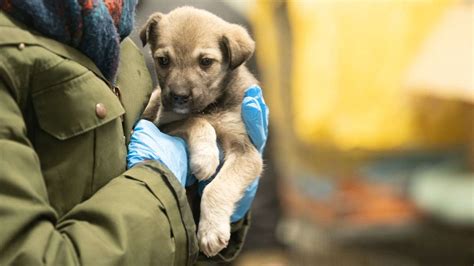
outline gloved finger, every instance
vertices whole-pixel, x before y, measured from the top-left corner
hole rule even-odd
[[[233,213],[231,217],[231,222],[235,222],[240,220],[243,218],[250,208],[255,197],[255,195],[257,191],[259,181],[258,177],[254,182],[249,185],[246,190],[242,199],[236,204],[236,208]]]
[[[262,92],[260,88],[257,89],[259,89],[259,93],[257,97],[256,98],[259,103],[260,107],[262,111],[262,120],[264,124],[263,127],[265,131],[265,140],[268,136],[268,132],[269,118],[269,109],[264,100]]]
[[[159,150],[159,154],[167,154],[160,157],[161,161],[172,171],[179,180],[182,185],[185,186],[187,182],[188,172],[188,162],[186,148],[186,144],[183,139],[177,137],[173,137],[165,134],[162,134],[170,141],[160,141]],[[174,154],[169,154],[169,151],[174,151]]]
[[[263,126],[265,136],[265,140],[268,135],[268,130],[269,114],[269,110],[264,100],[261,88],[257,85],[253,85],[247,89],[244,96],[254,98],[258,103],[260,107]]]
[[[261,88],[256,85],[252,87],[249,95],[252,95],[258,102],[262,111],[262,116],[264,125],[263,127],[265,130],[265,135],[267,138],[268,134],[269,114],[269,110],[264,100],[263,94]]]
[[[152,160],[158,160],[163,163],[155,151],[153,146],[155,141],[148,131],[150,126],[146,123],[139,121],[135,127],[130,142],[128,146],[129,151],[127,155],[128,164],[128,168],[130,168],[137,163],[141,162],[145,159]]]
[[[247,131],[247,133],[255,146],[260,151],[263,149],[264,143],[266,140],[264,125],[264,120],[262,116],[262,111],[258,102],[255,98],[249,97],[245,97],[242,104],[242,115]]]

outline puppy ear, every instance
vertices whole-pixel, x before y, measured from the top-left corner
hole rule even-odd
[[[232,24],[223,36],[222,39],[223,44],[227,52],[227,56],[229,61],[229,65],[231,69],[235,69],[249,59],[253,53],[255,49],[255,43],[248,33],[246,29],[241,26],[234,24]]]
[[[148,41],[157,37],[157,26],[163,15],[162,13],[158,12],[156,12],[149,17],[147,21],[142,27],[139,35],[142,42],[142,45],[145,46],[148,42]]]

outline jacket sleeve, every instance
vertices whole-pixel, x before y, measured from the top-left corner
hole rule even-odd
[[[0,78],[0,265],[174,265],[188,265],[194,262],[197,252],[195,234],[195,227],[185,193],[169,171],[157,162],[150,162],[134,167],[111,181],[89,199],[75,207],[63,217],[59,217],[49,203],[47,193],[38,158],[27,137],[25,124],[20,110],[15,99],[16,96]]]

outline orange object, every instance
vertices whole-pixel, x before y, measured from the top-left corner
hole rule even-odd
[[[285,193],[282,193],[285,206],[284,208],[289,216],[306,217],[318,224],[325,226],[361,227],[392,226],[399,226],[415,222],[421,218],[419,210],[407,199],[392,187],[381,183],[369,183],[360,178],[351,178],[339,181],[336,185],[336,190],[326,199],[316,199],[309,196],[288,184],[285,188]]]

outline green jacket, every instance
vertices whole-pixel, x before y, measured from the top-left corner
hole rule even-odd
[[[195,263],[198,255],[195,224],[184,190],[170,171],[158,162],[147,162],[126,171],[127,145],[133,125],[140,116],[152,89],[151,80],[143,58],[135,45],[128,39],[122,42],[121,58],[117,85],[121,94],[119,99],[92,61],[76,50],[28,30],[22,25],[0,11],[0,265],[189,265]],[[229,260],[236,256],[241,247],[249,224],[247,218],[233,225],[231,243],[214,259]]]

